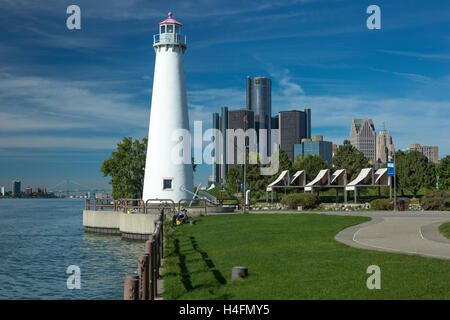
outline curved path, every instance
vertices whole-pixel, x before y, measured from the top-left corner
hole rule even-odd
[[[433,214],[368,214],[364,216],[372,217],[371,221],[344,229],[335,236],[336,240],[356,248],[411,254],[443,259],[450,259],[450,240],[441,235],[438,230],[439,225],[450,220],[450,214],[442,212]]]

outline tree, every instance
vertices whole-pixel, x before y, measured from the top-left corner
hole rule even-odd
[[[361,169],[365,168],[370,167],[368,160],[363,153],[350,144],[350,141],[344,140],[344,145],[340,146],[338,150],[333,158],[333,162],[334,166],[338,169],[347,169],[347,174],[349,181],[355,179],[359,173]]]
[[[261,167],[260,156],[257,152],[253,152],[247,155],[247,167],[246,171],[247,171],[246,179],[247,189],[251,190],[252,194],[251,195],[252,198],[259,198],[263,192],[265,192],[266,188],[268,184],[268,176],[261,174]]]
[[[292,169],[292,162],[285,151],[283,149],[279,149],[276,153],[273,154],[273,158],[278,156],[279,161],[279,165],[278,172],[275,174],[269,177],[268,178],[266,182],[268,184],[269,184],[277,179],[276,178],[280,175],[282,171],[287,170],[291,171]],[[271,165],[271,162],[269,162],[268,167],[272,166]]]
[[[423,187],[431,187],[435,184],[436,178],[436,173],[434,163],[428,162],[428,159],[425,155],[418,151],[413,151],[404,155],[397,167],[397,176],[401,183],[401,188],[405,188],[413,193],[414,197],[416,197],[419,190]]]
[[[226,182],[225,189],[227,193],[227,194],[231,196],[240,191],[240,186],[242,178],[242,174],[243,175],[241,166],[237,166],[229,169],[226,176]]]
[[[267,184],[267,176],[261,175],[261,166],[259,154],[255,153],[251,153],[247,155],[246,164],[247,164],[246,173],[246,186],[252,193],[252,197],[260,197],[261,192],[265,191]],[[239,165],[230,169],[227,174],[226,179],[226,190],[228,194],[232,195],[241,191],[241,183],[243,183],[243,169],[242,165]]]
[[[407,186],[407,182],[404,178],[408,169],[406,155],[406,153],[400,150],[395,153],[395,160],[396,182],[396,187],[400,190],[401,194],[401,196],[404,196],[404,191],[406,190]]]
[[[437,174],[439,177],[439,189],[450,189],[450,155],[447,155],[445,158],[441,159],[440,163],[437,167]]]
[[[328,162],[322,159],[319,155],[315,154],[316,155],[307,154],[306,157],[301,156],[296,159],[293,164],[293,171],[305,170],[306,174],[306,178],[308,182],[312,181],[316,177],[320,170],[329,168]]]
[[[139,140],[134,140],[130,137],[124,137],[121,143],[117,144],[117,151],[114,151],[108,159],[104,161],[100,170],[105,176],[110,176],[111,178],[110,184],[112,185],[113,193],[113,198],[131,198],[134,194],[138,198],[142,198],[143,186],[145,170],[147,143],[147,138],[143,138],[141,143]]]

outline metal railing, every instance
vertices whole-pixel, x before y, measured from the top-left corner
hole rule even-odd
[[[91,210],[91,208],[95,211],[100,211],[109,210],[118,211],[120,206],[120,201],[122,200],[116,200],[108,198],[86,198],[85,201],[85,210]]]
[[[137,275],[129,275],[125,277],[124,292],[124,300],[155,300],[158,296],[158,281],[161,277],[159,270],[162,264],[162,260],[164,256],[164,231],[163,224],[165,220],[165,208],[162,208],[157,220],[154,221],[155,226],[154,231],[145,244],[145,253],[141,254],[138,259],[138,270]]]
[[[142,199],[121,199],[99,198],[86,198],[85,201],[85,210],[104,211],[115,211],[127,213],[129,210],[133,210],[139,213],[149,213],[149,209],[156,209],[160,210],[164,208],[170,208],[174,215],[176,207],[174,201],[170,199],[149,199],[144,202]]]
[[[203,202],[203,206],[205,213],[206,216],[207,212],[207,201],[209,200],[198,198],[183,198],[185,199],[180,199],[178,202],[178,211],[182,210],[181,209],[181,204],[182,202],[193,201],[198,201]]]
[[[175,33],[165,33],[161,34],[155,34],[154,37],[154,45],[159,44],[179,44],[185,46],[186,46],[187,42],[186,35],[179,34]]]
[[[175,202],[171,199],[148,199],[145,203],[145,213],[147,213],[147,210],[151,208],[160,208],[158,209],[166,208],[170,208],[173,214],[175,214]],[[159,205],[156,205],[155,202],[158,203],[159,201]]]
[[[229,204],[230,203],[225,203],[223,202],[228,202],[232,201],[236,203],[237,210],[240,210],[242,205],[240,200],[237,198],[224,198],[222,199],[218,199],[218,202],[220,206],[225,206]],[[232,203],[231,205],[233,205]]]

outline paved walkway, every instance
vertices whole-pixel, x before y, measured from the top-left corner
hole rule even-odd
[[[450,220],[450,213],[438,212],[429,215],[423,214],[406,214],[402,213],[392,214],[359,214],[371,217],[371,221],[345,229],[335,236],[336,240],[356,248],[402,253],[413,254],[429,257],[444,259],[450,259],[450,240],[441,235],[438,230],[439,225]]]
[[[295,214],[310,213],[327,215],[360,216],[367,216],[372,218],[371,221],[344,229],[335,236],[336,240],[353,247],[365,249],[399,253],[414,254],[429,257],[444,259],[450,259],[450,240],[441,235],[438,230],[439,225],[450,220],[450,211],[405,211],[401,212],[389,211],[347,211],[349,212],[333,211],[320,212],[314,211],[309,212],[283,211],[253,211],[252,214]]]

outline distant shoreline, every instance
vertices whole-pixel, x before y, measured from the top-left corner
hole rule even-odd
[[[60,197],[53,195],[47,195],[43,196],[0,196],[0,199],[63,199],[67,197]]]

